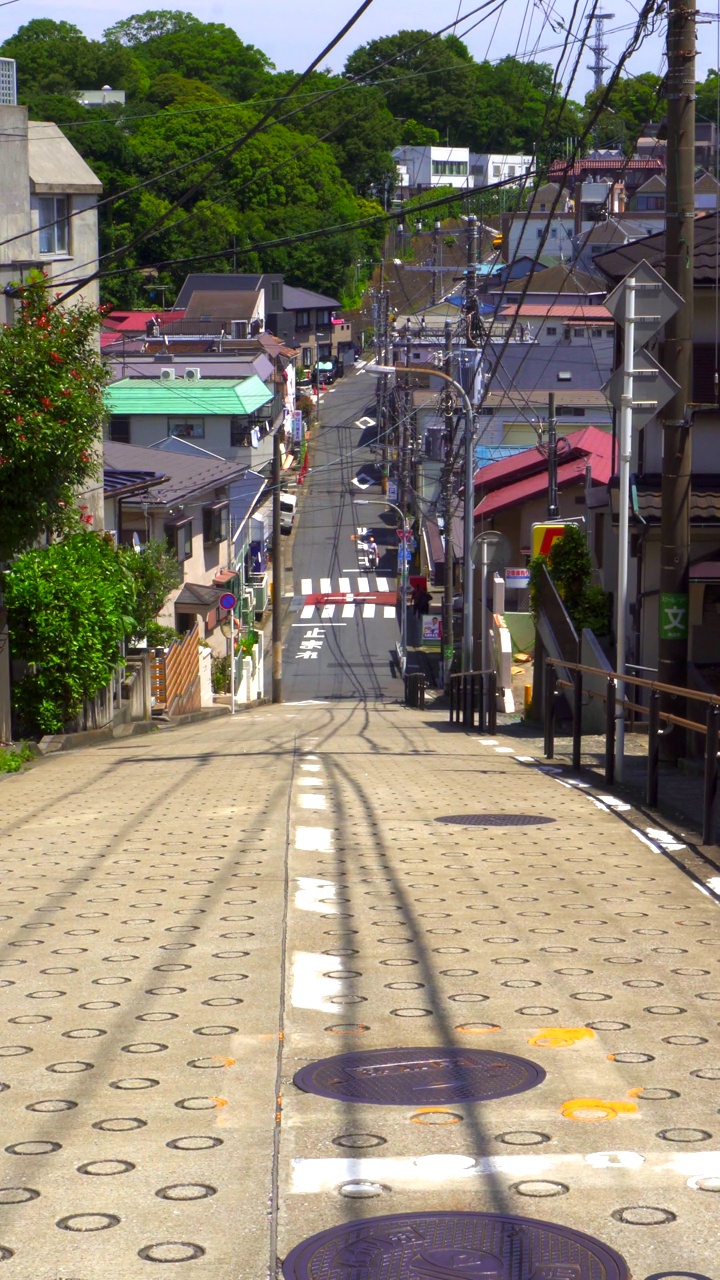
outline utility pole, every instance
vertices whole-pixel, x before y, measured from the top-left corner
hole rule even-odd
[[[453,599],[454,571],[454,552],[452,536],[454,426],[453,398],[448,387],[443,392],[444,408],[444,464],[442,476],[442,501],[445,560],[444,571],[442,629],[444,688],[449,692],[451,668],[454,650]],[[444,332],[444,373],[452,378],[452,324],[446,320]]]
[[[280,431],[276,430],[273,440],[273,522],[272,545],[273,571],[272,616],[272,703],[279,703],[283,702],[282,687],[282,604],[283,562],[281,520],[281,472]]]
[[[548,468],[548,519],[554,519],[559,517],[558,490],[557,422],[556,417],[555,392],[548,392],[548,439],[547,446]]]
[[[696,10],[692,0],[669,0],[668,13],[666,94],[668,131],[667,156],[666,244],[666,280],[685,302],[666,325],[663,362],[665,370],[680,385],[677,394],[670,400],[662,416],[663,449],[659,623],[659,681],[687,688],[688,632],[688,577],[690,546],[691,444],[689,408],[692,398],[694,251],[695,79]],[[662,741],[664,759],[676,761],[684,752],[684,734],[677,725]]]
[[[438,247],[438,237],[441,226],[441,222],[437,219],[434,224],[432,235],[432,247],[431,306],[435,306],[437,302],[437,285]]]

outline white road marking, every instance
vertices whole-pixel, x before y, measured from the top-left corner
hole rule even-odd
[[[323,779],[315,776],[311,776],[307,777],[303,776],[297,780],[300,787],[319,787],[324,785]]]
[[[337,914],[337,908],[326,899],[335,899],[337,888],[333,882],[307,877],[298,877],[296,881],[298,887],[295,893],[295,907],[300,910],[325,914]]]
[[[376,607],[374,603],[365,603],[363,607],[363,618],[373,618],[375,615],[375,609]]]
[[[345,622],[334,621],[330,621],[322,624],[325,626],[333,626],[338,627],[349,625]],[[306,628],[306,623],[302,622],[298,622],[293,624],[292,622],[291,627],[301,627]],[[329,608],[334,608],[334,606],[329,606]]]
[[[328,619],[333,617],[335,610],[335,604],[328,604],[323,607],[321,614],[321,619]]]
[[[330,1002],[330,997],[342,994],[342,985],[340,980],[325,977],[328,970],[342,970],[345,962],[342,957],[312,953],[298,952],[293,955],[292,968],[291,1002],[294,1008],[315,1010],[325,1013],[337,1013],[337,1006]]]
[[[354,618],[355,606],[353,603],[347,603],[343,606],[342,613],[342,618]]]
[[[388,579],[384,577],[376,577],[377,588],[378,592],[389,592],[389,586]]]
[[[361,593],[366,593],[370,591],[370,586],[368,577],[358,577],[357,591]]]
[[[295,849],[313,852],[332,852],[332,832],[330,828],[321,827],[297,826],[295,837]]]
[[[301,593],[306,595],[312,594],[312,578],[301,578]]]
[[[495,749],[496,753],[505,754],[514,754],[514,749],[507,747],[496,747]]]
[[[315,612],[315,605],[305,605],[302,609],[300,615],[301,619],[309,619],[313,617]]]
[[[388,605],[384,605],[384,618],[389,619],[395,618],[396,610],[394,606]]]
[[[349,593],[351,589],[350,581],[348,577],[339,577],[339,589],[341,593]]]
[[[300,767],[303,771],[312,772],[319,772],[321,768],[320,764],[302,761]],[[308,761],[313,758],[309,757]]]
[[[324,795],[310,794],[300,794],[298,800],[300,808],[308,810],[325,810],[327,806],[326,798]]]
[[[325,594],[329,594],[332,590],[332,584],[330,578],[320,578],[320,592]]]

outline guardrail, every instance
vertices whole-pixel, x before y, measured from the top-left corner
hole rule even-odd
[[[478,717],[478,732],[495,733],[497,724],[497,676],[494,670],[487,671],[473,671],[451,675],[449,691],[450,697],[449,718],[451,723],[462,723],[464,727],[470,729],[474,727],[476,710]]]
[[[580,769],[582,750],[582,704],[584,693],[605,703],[605,782],[611,786],[615,776],[615,731],[618,714],[631,711],[635,717],[647,716],[648,742],[646,801],[649,807],[657,809],[658,795],[660,739],[677,727],[705,736],[705,753],[702,842],[707,845],[717,844],[718,750],[720,739],[720,697],[702,692],[673,686],[632,675],[617,673],[548,656],[544,712],[544,752],[546,760],[554,758],[556,709],[560,690],[570,690],[572,714],[572,768]],[[705,707],[705,723],[661,708],[661,697],[683,705],[690,701]],[[645,707],[629,698],[617,699],[618,682],[649,691],[649,705]],[[606,683],[605,693],[583,689],[583,675],[604,679]],[[570,679],[558,678],[557,669],[568,672]]]

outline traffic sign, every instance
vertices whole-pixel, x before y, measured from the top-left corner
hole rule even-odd
[[[233,610],[237,603],[235,595],[229,592],[228,592],[221,595],[219,601],[220,607],[227,610]]]
[[[485,552],[485,567],[491,569],[504,569],[511,557],[511,546],[506,536],[496,531],[490,530],[481,533],[474,538],[471,550],[472,563],[477,567],[481,567],[483,563],[483,547],[487,548]]]
[[[548,556],[554,542],[565,535],[566,523],[542,524],[532,524],[531,535],[531,548],[533,558],[540,555]]]
[[[634,351],[632,376],[633,382],[632,423],[634,431],[644,426],[663,408],[679,389],[679,385],[657,362],[647,351],[641,348]],[[602,389],[613,406],[619,411],[622,407],[622,400],[625,371],[620,367],[611,376]]]
[[[626,307],[629,290],[634,285],[634,335],[633,348],[637,350],[647,344],[684,304],[683,299],[646,260],[642,260],[608,296],[605,304],[619,325],[624,327],[626,320]]]

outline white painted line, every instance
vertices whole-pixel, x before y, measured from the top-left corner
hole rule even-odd
[[[325,594],[329,594],[332,590],[332,584],[330,578],[320,578],[320,592]]]
[[[363,618],[373,618],[375,615],[375,609],[376,607],[374,603],[365,603],[363,607]]]
[[[519,762],[526,763],[535,763],[536,761],[534,757],[528,756],[517,756],[516,758]]]
[[[312,852],[332,852],[332,832],[330,828],[321,827],[297,826],[295,837],[295,849]]]
[[[348,577],[340,577],[339,582],[339,589],[341,593],[349,593],[351,589],[350,581]]]
[[[711,877],[706,883],[709,889],[711,889],[715,893],[720,893],[720,877]]]
[[[325,914],[337,914],[337,908],[327,899],[335,899],[337,888],[333,882],[307,877],[297,877],[296,882],[298,887],[295,893],[295,907],[300,910]]]
[[[345,622],[334,621],[330,621],[322,624],[325,626],[346,626],[349,625]],[[298,622],[296,623],[292,623],[290,627],[302,627],[307,630],[305,622]],[[329,608],[334,608],[334,606],[329,606]]]
[[[505,754],[514,754],[514,749],[507,747],[496,747],[495,750],[496,753]]]
[[[362,576],[358,578],[357,591],[361,593],[366,593],[370,591],[369,579]]]
[[[319,772],[321,768],[320,764],[308,762],[313,758],[309,757],[307,761],[303,760],[300,765],[301,769],[308,772]]]
[[[325,795],[309,794],[300,794],[298,798],[299,807],[306,810],[325,810],[327,806]]]
[[[307,777],[303,776],[298,779],[298,785],[301,787],[319,787],[324,785],[323,778],[312,776]]]
[[[312,594],[312,578],[301,578],[301,593],[306,595]]]
[[[330,1002],[330,997],[339,995],[343,992],[341,980],[328,978],[324,975],[329,971],[342,970],[344,966],[344,960],[340,957],[312,953],[298,952],[293,955],[292,970],[291,1003],[296,1008],[337,1014],[337,1006]]]
[[[343,606],[342,613],[342,618],[354,618],[355,606],[353,603],[347,603]]]
[[[335,610],[335,604],[328,604],[323,607],[321,614],[321,619],[328,619],[333,617]]]
[[[292,591],[286,591],[281,594],[283,594],[283,598],[293,598],[294,596],[294,592]]]
[[[394,619],[396,615],[396,610],[394,606],[388,605],[383,606],[384,611],[383,616],[387,619]]]
[[[358,568],[356,566],[355,568],[347,569],[341,571],[343,574],[348,575],[355,574],[359,572]]]
[[[390,590],[389,586],[388,579],[384,577],[376,577],[377,590],[380,592],[386,592]]]
[[[305,605],[302,609],[300,615],[301,619],[309,619],[313,617],[315,612],[315,605]]]

